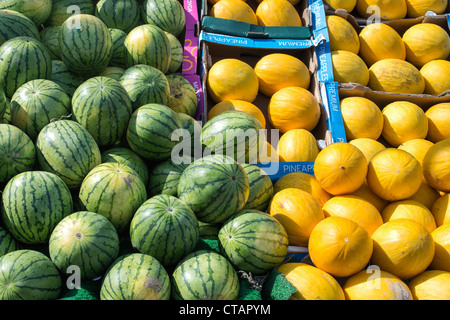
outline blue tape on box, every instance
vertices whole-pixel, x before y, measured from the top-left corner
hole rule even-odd
[[[261,163],[254,163],[259,167],[265,171],[265,172],[271,179],[274,182],[289,173],[296,172],[302,172],[314,175],[314,162],[308,162],[283,162]]]
[[[324,5],[322,1],[320,0],[309,0],[309,6],[311,14],[311,18],[313,37],[316,38],[321,34],[326,33],[328,33],[327,28],[326,18]]]
[[[347,142],[345,131],[342,115],[339,102],[338,83],[333,81],[334,82],[329,82],[321,83],[321,92],[324,108],[328,113],[327,122],[328,120],[328,126],[330,129],[332,137],[332,142]]]
[[[450,13],[448,13],[446,14],[447,18],[447,22],[450,30]]]

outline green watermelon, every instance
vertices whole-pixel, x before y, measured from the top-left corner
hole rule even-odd
[[[169,40],[171,48],[171,58],[169,68],[167,73],[169,73],[169,74],[181,71],[181,67],[183,62],[183,59],[184,49],[179,39],[172,34],[168,32],[164,31]]]
[[[173,196],[161,194],[152,197],[142,204],[135,214],[130,225],[130,236],[133,247],[141,253],[149,254],[157,259],[166,267],[170,267],[175,265],[185,256],[194,250],[199,237],[199,228],[197,219],[193,211],[184,202]]]
[[[173,147],[178,143],[171,139],[174,130],[181,129],[181,122],[176,113],[168,107],[160,104],[152,103],[140,107],[135,111],[131,117],[126,135],[128,143],[131,149],[140,156],[145,159],[155,161],[160,161],[170,158]]]
[[[210,223],[217,223],[222,222],[232,215],[241,210],[246,203],[249,195],[249,182],[245,171],[242,166],[229,157],[218,155],[210,155],[196,160],[185,169],[180,177],[177,189],[178,198],[183,201],[191,207],[200,221]]]
[[[191,156],[197,159],[197,158],[201,157],[202,153],[202,149],[200,137],[201,137],[202,126],[201,121],[196,120],[192,117],[184,113],[177,113],[182,123],[183,128],[188,132],[185,133],[186,137],[183,136],[183,147],[185,143],[190,143],[190,151],[191,150],[189,155],[187,151],[189,147],[186,146],[187,149],[180,153],[182,156],[186,150],[186,156],[187,156]],[[189,141],[184,141],[185,138]]]
[[[237,269],[256,275],[266,274],[283,262],[288,250],[288,239],[286,231],[282,225],[274,218],[267,214],[258,210],[250,209],[244,209],[231,217],[225,222],[219,232],[218,236],[221,252]]]
[[[22,172],[31,171],[36,161],[36,149],[34,144],[30,138],[20,129],[10,124],[0,124],[0,185],[7,182],[16,175]]]
[[[23,36],[16,37],[7,41],[0,46],[0,86],[4,86],[6,97],[11,98],[15,91],[23,84],[31,80],[38,79],[49,79],[52,71],[52,62],[50,54],[45,45],[34,38]]]
[[[274,193],[273,183],[269,176],[264,173],[263,169],[253,164],[242,164],[242,166],[246,172],[249,182],[250,190],[248,199],[244,209],[253,209],[265,212],[266,211]]]
[[[74,119],[82,125],[93,137],[99,146],[105,146],[112,145],[119,141],[126,133],[128,122],[132,113],[132,105],[131,100],[126,90],[118,81],[108,77],[97,76],[89,79],[81,84],[74,93],[72,99],[72,106]]]
[[[136,65],[129,68],[127,68],[120,79],[120,82],[127,91],[133,103],[133,109],[136,110],[137,108],[150,103],[155,103],[167,105],[170,95],[170,90],[169,83],[166,76],[159,70],[153,67],[146,65]]]
[[[112,264],[103,278],[100,293],[100,300],[169,300],[171,292],[171,281],[167,272],[161,263],[155,258],[149,255],[140,253],[132,253],[121,256]]]
[[[130,32],[132,29],[140,24],[140,10],[138,2],[135,0],[101,0],[97,2],[95,10],[95,15],[99,18],[110,28],[115,28],[123,31],[126,33]]]
[[[229,261],[221,255],[213,251],[207,250],[199,250],[189,254],[179,262],[172,275],[172,297],[176,300],[236,300],[238,296],[240,287],[239,278],[237,273]]]
[[[94,212],[82,211],[71,213],[57,224],[52,233],[49,240],[49,254],[52,261],[62,273],[66,273],[69,266],[75,265],[80,268],[80,274],[81,279],[93,279],[103,274],[114,260],[118,257],[119,249],[119,237],[115,228],[109,220],[103,216]]]
[[[2,0],[0,3],[0,9],[7,9],[16,11],[21,13],[30,19],[36,26],[40,26],[42,24],[47,20],[50,15],[52,7],[52,0],[32,0],[34,1],[26,0]]]
[[[198,102],[196,93],[194,88],[190,82],[182,75],[171,74],[166,76],[169,83],[170,91],[170,97],[167,105],[176,112],[188,114],[189,116],[193,117],[196,115],[197,111]]]
[[[52,71],[50,79],[61,86],[66,93],[71,97],[77,88],[78,86],[82,84],[83,80],[82,76],[74,73],[70,71],[69,67],[65,65],[63,61],[57,60],[52,60]]]
[[[44,79],[36,79],[27,82],[18,88],[12,97],[10,102],[11,114],[11,123],[22,130],[35,142],[37,136],[44,126],[48,124],[54,119],[58,119],[62,117],[70,117],[71,111],[71,102],[70,98],[60,85],[50,80]]]
[[[111,35],[106,25],[98,18],[92,15],[86,14],[78,14],[70,17],[62,24],[59,38],[61,58],[64,63],[69,67],[71,71],[81,75],[90,76],[94,75],[101,71],[104,67],[108,66],[111,60],[113,52],[113,47]]]
[[[125,71],[125,69],[121,67],[110,66],[106,66],[101,72],[99,72],[98,76],[102,76],[109,77],[120,82],[120,78],[121,78]]]
[[[98,213],[106,217],[120,233],[127,228],[136,210],[144,203],[147,198],[146,187],[135,171],[125,165],[117,163],[102,163],[91,170],[82,182],[79,193],[79,199],[81,207],[83,211],[89,211]]]
[[[51,26],[61,26],[71,15],[80,14],[87,14],[94,15],[95,5],[92,0],[52,0],[52,9],[50,15],[45,23]]]
[[[24,36],[33,37],[40,41],[40,36],[39,31],[35,24],[27,17],[21,13],[13,10],[3,9],[0,12],[0,45],[1,45],[8,40],[20,36]]]
[[[175,0],[145,0],[143,7],[142,15],[144,22],[153,25],[157,26],[163,30],[173,34],[175,36],[179,36],[184,29],[186,24],[186,18],[184,9],[182,5],[179,1]]]
[[[113,46],[113,52],[112,57],[110,62],[110,66],[113,66],[125,68],[126,66],[126,48],[124,44],[125,39],[127,35],[125,32],[119,29],[109,28],[110,33],[111,35]]]
[[[182,162],[176,165],[171,158],[169,158],[154,165],[150,172],[150,177],[148,187],[148,192],[150,196],[155,196],[159,194],[163,194],[168,195],[177,196],[177,188],[179,179],[182,173],[187,167],[191,162]]]
[[[1,227],[0,228],[0,257],[10,252],[20,249],[19,244],[14,238],[5,228]]]
[[[5,97],[5,101],[3,105],[4,106],[4,110],[3,117],[4,118],[0,119],[0,123],[7,124],[11,123],[10,122],[10,103],[9,99]],[[1,102],[0,104],[0,109],[1,107]],[[2,90],[0,87],[0,91]]]
[[[113,147],[102,152],[101,159],[102,163],[117,163],[125,165],[129,167],[135,171],[141,179],[145,186],[147,185],[149,178],[149,170],[147,164],[143,160],[143,159],[130,149],[125,147]]]
[[[166,74],[170,66],[171,56],[171,47],[170,42],[164,31],[158,27],[153,25],[145,24],[136,27],[129,32],[124,43],[127,50],[126,63],[127,67],[139,64],[145,64],[156,68]]]
[[[47,256],[40,252],[33,250],[25,249],[23,250],[17,250],[0,257],[0,290],[0,300],[53,300],[59,297],[62,286],[62,278],[57,268]]]
[[[48,241],[52,231],[59,221],[72,212],[73,206],[72,195],[62,179],[53,173],[41,171],[27,171],[14,176],[7,184],[2,195],[3,204],[2,209],[2,215],[5,226],[10,233],[19,241],[30,244],[44,243]]]
[[[199,237],[203,239],[212,239],[217,240],[218,238],[218,234],[222,225],[221,223],[207,223],[199,221]]]
[[[42,43],[46,46],[49,51],[51,58],[55,60],[60,60],[61,58],[60,50],[59,37],[61,26],[50,26],[45,28],[40,31],[40,38]]]
[[[91,134],[82,126],[78,123],[72,120],[59,120],[50,123],[42,129],[38,136],[36,141],[37,155],[38,162],[43,170],[54,173],[63,179],[63,180],[71,190],[79,188],[85,176],[97,165],[101,163],[101,153],[99,148]]]
[[[0,123],[2,123],[1,119],[2,120],[7,108],[8,104],[7,99],[5,95],[4,89],[1,86],[0,88]]]

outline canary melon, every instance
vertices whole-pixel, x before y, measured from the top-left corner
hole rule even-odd
[[[422,166],[423,159],[426,153],[429,149],[430,147],[434,145],[434,143],[430,141],[425,139],[418,138],[416,139],[407,140],[398,146],[398,149],[403,150],[408,152],[416,158]]]
[[[450,224],[444,224],[437,228],[431,232],[435,245],[435,254],[430,266],[431,269],[442,270],[450,272]]]
[[[407,13],[407,8],[405,0],[357,0],[356,9],[360,16],[364,18],[377,18],[383,20],[393,20],[402,19],[406,17]]]
[[[262,26],[302,26],[302,22],[299,14],[293,5],[289,1],[285,0],[262,0],[258,5],[255,12],[258,20],[258,24]]]
[[[397,219],[410,219],[415,221],[419,223],[427,229],[431,233],[436,229],[436,225],[435,220],[431,212],[426,206],[419,202],[414,200],[401,200],[389,203],[381,213],[384,222],[391,221]]]
[[[424,16],[427,11],[432,11],[437,14],[441,14],[445,12],[448,2],[447,0],[406,0],[407,10],[407,17],[411,18],[415,18]]]
[[[439,300],[446,301],[450,300],[450,272],[441,270],[428,270],[413,278],[407,283],[410,289],[414,300]]]
[[[447,139],[450,139],[450,102],[445,103],[441,103],[434,105],[427,110],[425,114],[428,120],[428,133],[426,139],[431,141],[436,142]]]
[[[209,16],[224,19],[226,19],[254,24],[259,24],[255,13],[251,7],[244,1],[240,0],[221,0],[214,4],[210,10]]]
[[[357,83],[366,86],[369,81],[369,70],[367,66],[360,56],[352,52],[345,50],[336,50],[331,52],[331,56],[333,73],[334,80],[340,83]]]
[[[440,196],[440,193],[435,189],[429,186],[423,178],[423,181],[420,186],[417,192],[410,197],[405,200],[412,200],[420,202],[422,204],[430,210],[435,202]]]
[[[380,142],[376,140],[369,138],[358,138],[356,139],[350,140],[349,143],[355,146],[363,153],[366,158],[367,162],[369,162],[374,155],[380,151],[381,151],[387,148]]]
[[[420,70],[420,72],[425,82],[425,88],[424,93],[426,94],[439,95],[445,92],[450,90],[450,61],[441,59],[432,60],[424,64]]]
[[[381,211],[387,206],[389,202],[386,200],[380,197],[375,193],[371,190],[367,182],[367,180],[366,179],[359,189],[351,193],[348,194],[351,195],[357,196],[364,199],[368,201],[376,207],[379,212],[383,212]]]
[[[250,102],[243,100],[228,100],[217,103],[208,111],[208,121],[215,116],[226,111],[235,110],[244,112],[256,118],[260,123],[263,129],[267,128],[266,127],[266,120],[264,115],[260,108]],[[241,1],[243,0],[238,0]]]
[[[283,134],[280,138],[277,147],[277,152],[280,158],[280,161],[286,162],[307,161],[314,161],[318,154],[319,150],[316,139],[312,133],[304,129],[292,129]]]
[[[335,10],[339,9],[343,9],[347,11],[348,13],[352,12],[356,5],[357,1],[358,0],[329,0],[327,1]]]
[[[359,138],[368,138],[376,140],[379,138],[383,129],[383,114],[377,104],[366,98],[354,96],[356,97],[346,97],[340,101],[341,110],[346,136],[348,140],[351,140]]]
[[[450,194],[448,193],[439,197],[434,203],[431,209],[431,211],[435,219],[436,223],[438,227],[444,224],[450,224]]]
[[[450,139],[446,139],[438,142],[433,145],[428,151],[424,157],[422,166],[425,179],[430,186],[440,191],[446,192],[446,193],[450,192]]]
[[[352,24],[342,17],[337,15],[329,15],[325,17],[328,29],[330,49],[331,51],[340,50],[346,50],[352,52],[356,54],[360,51],[360,42],[358,34]]]

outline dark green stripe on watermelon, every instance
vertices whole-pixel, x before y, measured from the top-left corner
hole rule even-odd
[[[52,0],[52,9],[50,15],[45,23],[51,26],[61,26],[71,15],[76,14],[87,14],[94,15],[95,3],[91,0]]]
[[[9,105],[9,102],[7,102],[7,99],[5,95],[4,89],[1,87],[0,88],[0,123],[2,123],[2,120],[5,113],[8,105]]]
[[[178,183],[182,173],[188,166],[191,162],[183,162],[176,164],[170,159],[168,159],[158,163],[151,169],[149,182],[148,186],[148,192],[150,196],[155,196],[160,194],[164,194],[168,195],[177,196],[177,189]]]
[[[246,172],[249,182],[250,191],[248,199],[244,209],[253,209],[265,212],[272,198],[274,192],[273,183],[269,176],[265,174],[263,170],[259,167],[253,164],[242,164],[242,166]]]
[[[169,40],[171,48],[171,59],[168,71],[167,74],[172,74],[177,72],[181,72],[181,69],[183,61],[183,57],[184,49],[179,39],[172,34],[168,32],[165,32],[165,33]]]
[[[184,113],[192,117],[196,116],[197,110],[198,102],[196,93],[194,88],[190,82],[182,75],[171,74],[166,76],[169,83],[170,89],[170,97],[167,105],[176,112]]]
[[[115,66],[125,68],[126,66],[126,48],[124,44],[124,42],[127,36],[127,34],[123,31],[119,29],[109,28],[109,30],[111,35],[113,46],[113,52],[112,57],[110,62],[110,66]]]
[[[0,228],[0,257],[10,252],[17,250],[19,250],[19,244],[15,239],[5,228],[1,227]]]
[[[130,32],[132,29],[140,24],[140,10],[138,2],[135,0],[101,0],[97,2],[95,10],[95,16],[99,17],[109,28],[115,28],[123,31],[126,33]]]
[[[37,1],[21,0],[2,0],[0,3],[0,9],[8,9],[16,11],[21,13],[26,16],[37,26],[39,26],[45,22],[48,18],[51,12],[52,6],[52,0],[41,0]]]
[[[40,32],[40,38],[42,43],[44,43],[47,48],[48,49],[52,59],[56,60],[60,60],[61,58],[60,50],[59,37],[61,26],[52,26],[44,28]]]
[[[82,76],[71,72],[68,66],[63,63],[65,62],[58,60],[52,60],[52,71],[50,79],[61,86],[67,94],[71,97],[75,91],[78,87],[78,86],[82,84],[83,80]]]
[[[184,29],[186,22],[186,18],[184,9],[181,3],[177,1],[169,0],[145,0],[145,1],[142,7],[142,15],[143,19],[146,23],[151,24],[157,26],[163,30],[169,32],[175,36],[179,36]]]
[[[111,78],[115,80],[120,81],[120,79],[124,73],[125,71],[125,69],[121,67],[107,66],[109,67],[105,67],[98,75],[99,76],[105,76]]]
[[[22,14],[18,12],[13,10],[4,9],[0,11],[0,45],[1,45],[8,40],[20,36],[26,36],[35,38],[40,41],[40,36],[39,31],[36,26],[29,18]]]

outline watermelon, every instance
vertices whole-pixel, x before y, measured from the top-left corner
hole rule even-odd
[[[19,244],[14,238],[5,228],[1,227],[0,228],[0,257],[10,252],[20,249]]]
[[[52,233],[49,240],[49,254],[52,261],[62,273],[66,273],[69,266],[75,265],[80,268],[80,274],[81,279],[93,279],[103,274],[114,260],[118,257],[119,251],[119,237],[115,228],[109,220],[103,216],[94,212],[82,211],[71,213],[57,224]]]
[[[79,194],[79,199],[81,207],[83,211],[89,211],[98,213],[104,216],[112,223],[119,233],[127,228],[136,210],[144,203],[147,198],[146,187],[135,171],[125,165],[117,163],[102,163],[90,171],[81,184]]]
[[[241,210],[246,203],[249,195],[249,182],[245,171],[241,165],[240,165],[230,157],[218,155],[210,155],[196,160],[185,169],[180,177],[177,189],[178,198],[183,201],[191,207],[200,221],[210,223],[217,223],[222,222],[232,215]]]
[[[34,144],[30,138],[20,129],[10,124],[0,124],[0,184],[6,183],[13,177],[18,174],[27,171],[31,171],[36,161],[36,149]]]
[[[50,123],[42,129],[38,136],[36,141],[37,155],[38,162],[43,170],[54,173],[63,179],[63,180],[71,190],[79,188],[85,176],[97,165],[101,163],[101,153],[99,148],[94,139],[87,130],[78,123],[72,120],[59,120]]]
[[[109,28],[113,28],[121,30],[127,33],[140,24],[140,10],[138,2],[135,0],[101,0],[97,2],[95,9],[95,15],[103,21]]]
[[[157,26],[163,30],[168,32],[172,34],[177,37],[181,34],[185,27],[186,22],[186,18],[184,9],[181,3],[176,0],[145,0],[144,5],[143,3],[142,17],[144,21],[149,24]]]
[[[183,129],[187,130],[183,135],[183,148],[185,143],[189,143],[190,146],[186,145],[186,150],[183,149],[182,154],[180,151],[180,156],[184,155],[186,152],[186,156],[191,156],[197,159],[202,156],[202,147],[200,137],[201,137],[202,125],[200,120],[196,120],[192,117],[184,113],[177,113],[182,123]],[[190,147],[190,153],[187,153]],[[185,138],[188,141],[184,141]]]
[[[129,167],[135,171],[141,179],[145,186],[147,185],[149,178],[149,170],[147,165],[141,157],[140,157],[130,149],[125,147],[113,147],[102,152],[101,159],[102,163],[117,163],[125,165]]]
[[[194,250],[199,238],[199,228],[197,219],[193,211],[184,202],[173,196],[161,194],[150,198],[137,210],[130,224],[130,236],[133,247],[140,252],[151,255],[160,261],[163,266],[168,267],[174,266],[185,256]]]
[[[102,76],[109,77],[115,80],[120,81],[120,79],[124,73],[125,71],[125,69],[120,67],[111,66],[107,66],[100,72],[99,72],[98,76]]]
[[[61,86],[66,93],[71,97],[77,88],[78,86],[82,84],[83,80],[82,76],[74,73],[70,71],[69,67],[65,65],[63,61],[57,60],[52,60],[52,71],[50,79]]]
[[[33,37],[40,41],[40,36],[39,31],[35,24],[27,17],[21,13],[13,10],[1,9],[0,12],[0,45],[1,45],[8,40],[20,36],[24,36]]]
[[[269,176],[259,167],[253,164],[242,164],[242,166],[246,172],[249,182],[250,189],[249,196],[247,202],[244,207],[244,209],[253,209],[265,212],[266,211],[274,193],[273,183]]]
[[[50,15],[52,7],[52,0],[35,0],[31,1],[27,0],[2,0],[0,3],[0,9],[7,9],[16,11],[21,13],[30,19],[36,26],[40,26],[42,24],[47,20]]]
[[[176,72],[181,71],[181,67],[183,62],[183,59],[184,49],[179,39],[172,34],[168,32],[164,31],[169,40],[171,48],[171,56],[169,68],[167,73],[171,74]]]
[[[167,73],[170,65],[171,57],[171,47],[170,42],[164,31],[158,27],[153,25],[145,24],[136,27],[129,32],[124,43],[127,50],[126,61],[127,68],[138,64],[145,64],[154,67],[164,73]]]
[[[49,51],[50,55],[53,60],[60,60],[61,58],[60,50],[59,37],[61,26],[50,26],[45,28],[40,31],[40,39],[42,43],[46,46]]]
[[[72,212],[73,206],[72,196],[69,190],[61,178],[52,173],[43,171],[27,171],[14,176],[6,185],[2,195],[3,204],[2,209],[2,216],[6,229],[19,241],[30,244],[44,243],[48,241],[52,231],[59,221]]]
[[[95,5],[92,0],[52,0],[52,9],[50,15],[45,23],[51,26],[61,26],[71,15],[80,14],[87,14],[94,15]]]
[[[38,79],[49,79],[52,71],[52,62],[50,54],[44,44],[31,37],[22,36],[16,37],[7,41],[0,46],[0,86],[4,86],[6,97],[11,98],[15,91],[23,84],[31,80]]]
[[[0,88],[0,123],[2,123],[1,119],[2,120],[5,113],[8,105],[9,103],[5,95],[4,89],[1,86]]]
[[[153,67],[146,65],[136,65],[126,69],[120,80],[120,82],[127,91],[133,103],[133,110],[135,110],[139,107],[151,103],[155,103],[167,105],[170,95],[170,87],[166,76],[159,70]]]
[[[276,219],[265,213],[258,210],[250,209],[244,209],[231,217],[225,222],[219,232],[218,236],[221,252],[237,269],[256,275],[266,274],[283,262],[288,250],[288,239],[286,231],[282,225]]]
[[[193,117],[197,114],[197,108],[198,104],[197,97],[195,90],[191,83],[182,75],[171,74],[166,76],[169,83],[170,91],[170,97],[167,105],[176,112],[185,113]]]
[[[110,33],[111,35],[113,46],[113,50],[112,57],[110,62],[110,66],[113,66],[125,68],[126,64],[126,48],[124,44],[125,39],[127,35],[125,32],[119,29],[109,28]]]
[[[0,123],[7,124],[11,123],[10,122],[10,103],[9,99],[5,97],[5,101],[3,105],[4,109],[3,117],[4,118],[0,119]],[[0,110],[2,105],[0,101]],[[1,91],[2,91],[1,87],[0,90]]]
[[[27,82],[18,88],[12,97],[10,103],[11,119],[11,123],[22,130],[35,142],[37,136],[44,126],[48,124],[54,119],[58,119],[62,117],[69,117],[71,113],[71,102],[70,98],[60,85],[50,80],[44,79],[36,79]]]
[[[59,39],[61,59],[70,69],[71,71],[82,75],[91,76],[96,74],[101,71],[104,67],[108,66],[112,57],[113,47],[111,35],[106,25],[98,18],[92,15],[86,14],[72,15],[62,24]]]
[[[99,146],[105,146],[112,145],[119,141],[126,133],[128,122],[132,113],[132,105],[131,100],[126,90],[118,81],[108,77],[97,76],[89,79],[81,84],[74,93],[72,99],[72,106],[74,119],[82,125],[93,137]]]
[[[102,280],[100,292],[100,300],[169,300],[171,293],[171,288],[169,275],[161,263],[155,258],[149,255],[140,253],[131,253],[120,256],[110,267]]]
[[[179,262],[172,274],[172,297],[176,300],[234,300],[238,298],[240,286],[238,274],[228,260],[221,255],[213,251],[207,250],[198,250],[189,254]]]
[[[150,177],[148,187],[148,192],[150,196],[155,196],[161,194],[168,195],[177,196],[177,188],[180,176],[190,163],[182,162],[176,165],[171,158],[169,158],[154,165],[150,172]]]
[[[206,154],[224,154],[233,158],[240,163],[254,163],[259,155],[259,150],[263,149],[258,147],[260,142],[265,141],[264,131],[259,121],[252,116],[241,111],[232,110],[224,112],[208,120],[202,128],[201,141]]]
[[[47,256],[42,253],[35,250],[24,249],[14,251],[0,257],[0,290],[0,300],[53,300],[59,297],[62,286],[62,278],[57,268]]]
[[[144,159],[155,161],[161,161],[167,159],[171,156],[172,148],[178,143],[171,139],[174,131],[181,128],[181,122],[175,112],[168,107],[160,104],[152,103],[140,107],[135,111],[131,117],[126,135],[128,143],[131,149]]]
[[[222,225],[221,223],[207,223],[199,221],[199,237],[202,239],[206,239],[217,240],[218,238],[218,234]]]

